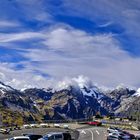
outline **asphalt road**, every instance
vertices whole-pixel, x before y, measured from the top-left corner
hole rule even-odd
[[[80,131],[79,129],[80,135],[78,139],[79,140],[106,140],[107,136],[107,129],[102,127],[93,127],[91,128],[80,129]]]

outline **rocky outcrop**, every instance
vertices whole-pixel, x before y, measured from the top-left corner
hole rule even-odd
[[[64,88],[59,90],[48,88],[50,89],[36,89],[38,88],[26,89],[21,91],[14,89],[13,88],[2,83],[0,83],[0,108],[5,109],[10,109],[8,110],[15,112],[13,111],[19,112],[26,121],[29,120],[38,120],[40,121],[50,119],[48,120],[53,119],[57,120],[62,119],[72,119],[89,118],[98,113],[102,115],[117,115],[123,114],[127,116],[130,115],[137,114],[136,112],[140,112],[139,109],[139,97],[135,96],[136,92],[136,91],[128,88],[122,87],[117,88],[112,90],[107,90],[109,91],[105,92],[97,87],[95,86],[86,86],[88,85],[76,86],[70,85],[66,88]]]

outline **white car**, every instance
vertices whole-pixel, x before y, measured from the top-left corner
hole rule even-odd
[[[122,131],[119,129],[114,127],[110,127],[106,130],[110,133]]]
[[[65,124],[63,126],[64,129],[68,129],[69,127],[69,125]]]
[[[37,124],[30,124],[31,128],[38,128],[41,127]]]
[[[60,128],[60,124],[54,124],[54,127],[59,128]]]
[[[122,133],[120,132],[112,132],[114,133],[110,133],[109,136],[115,136],[117,139],[117,137],[120,138],[127,140],[130,139],[130,136]]]
[[[8,134],[10,131],[6,129],[0,129],[0,133],[4,134]]]
[[[30,138],[25,136],[18,136],[14,137],[7,140],[30,140]]]
[[[44,127],[49,127],[49,125],[45,123],[41,123],[40,126],[41,127],[46,128]]]
[[[28,129],[32,128],[31,127],[31,125],[27,124],[23,125],[23,128]]]

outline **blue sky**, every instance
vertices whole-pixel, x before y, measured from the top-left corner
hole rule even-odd
[[[113,87],[122,84],[129,86],[140,87],[140,73],[139,75],[140,67],[140,29],[139,25],[140,21],[140,0],[62,0],[0,0],[0,75],[1,81],[5,82],[17,88],[32,87],[32,86],[41,87],[46,87],[53,83],[66,79],[70,79],[82,75],[83,79],[88,77],[93,83],[109,87]]]

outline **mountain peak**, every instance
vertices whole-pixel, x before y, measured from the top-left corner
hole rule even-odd
[[[140,97],[140,88],[138,88],[136,92],[133,96]]]
[[[115,89],[118,90],[127,89],[128,87],[123,84],[118,85]]]
[[[7,85],[0,81],[0,89],[3,89],[9,91],[14,90],[11,86]]]
[[[3,108],[7,107],[12,110],[15,109],[19,111],[28,110],[28,112],[35,114],[40,111],[42,112],[38,113],[43,117],[51,119],[57,119],[61,118],[65,119],[70,118],[75,119],[80,118],[84,118],[95,115],[99,110],[102,115],[107,115],[116,113],[116,114],[121,110],[119,110],[121,105],[123,104],[125,108],[129,106],[126,103],[126,99],[130,106],[133,101],[138,98],[132,96],[136,93],[135,92],[130,90],[124,86],[119,86],[115,89],[109,90],[107,88],[105,93],[104,90],[106,89],[102,90],[96,86],[95,87],[89,79],[82,76],[80,76],[76,78],[68,79],[64,80],[58,83],[57,88],[57,90],[53,88],[29,88],[21,90],[17,92],[16,90],[10,91],[8,91],[12,89],[11,87],[4,84],[5,83],[0,82],[0,90],[2,91],[0,96],[1,100],[1,104]],[[140,89],[138,89],[137,92],[140,96]],[[63,118],[61,114],[64,114]]]

